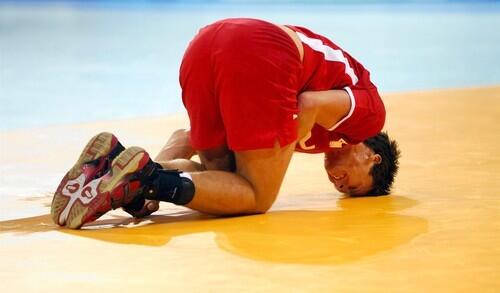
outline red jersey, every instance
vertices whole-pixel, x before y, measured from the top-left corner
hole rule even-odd
[[[315,153],[325,152],[335,148],[340,148],[344,144],[355,144],[375,135],[381,131],[385,121],[385,109],[376,87],[370,80],[370,73],[362,65],[346,52],[325,37],[316,34],[303,27],[287,26],[297,33],[303,44],[304,50],[303,68],[299,82],[300,88],[299,92],[310,91],[321,91],[335,89],[345,89],[351,98],[351,108],[348,114],[330,129],[326,129],[316,124],[308,135],[297,144],[296,150],[300,152]]]

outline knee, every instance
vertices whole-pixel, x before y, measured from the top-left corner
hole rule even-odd
[[[276,198],[277,194],[269,196],[257,196],[255,200],[255,203],[253,207],[250,212],[252,214],[263,214],[267,212],[272,206]]]
[[[270,205],[269,207],[256,207],[252,209],[252,210],[247,213],[249,214],[264,214],[270,209]]]

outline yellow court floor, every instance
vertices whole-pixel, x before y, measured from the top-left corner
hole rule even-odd
[[[57,228],[48,215],[52,193],[61,177],[72,164],[88,139],[98,131],[113,131],[125,145],[140,145],[155,154],[175,128],[188,126],[184,115],[48,127],[0,133],[0,292],[53,291],[166,292],[298,292],[500,292],[500,87],[485,88],[442,90],[384,95],[388,116],[386,128],[399,142],[403,153],[400,171],[393,195],[373,198],[344,198],[333,189],[322,169],[322,156],[295,154],[278,200],[270,212],[264,215],[229,218],[211,218],[183,208],[164,203],[156,215],[141,221],[131,219],[120,210],[113,211],[98,221],[78,231]]]

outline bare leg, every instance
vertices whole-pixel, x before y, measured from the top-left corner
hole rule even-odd
[[[189,130],[179,129],[172,134],[165,145],[154,159],[154,161],[160,164],[165,169],[176,169],[188,172],[193,172],[205,170],[204,166],[194,161],[189,160],[195,153],[190,144],[189,137]],[[126,211],[133,216],[138,218],[148,216],[159,209],[159,202],[155,200],[146,200],[144,206],[139,210],[134,210],[125,208]]]
[[[160,164],[163,168],[168,170],[175,169],[182,170],[180,171],[187,172],[195,172],[206,171],[205,166],[197,162],[191,160],[185,159],[174,159],[176,160],[164,161],[154,161]]]
[[[210,170],[216,170],[232,172],[236,171],[234,153],[225,146],[200,152],[200,156],[201,164],[187,159],[192,158],[187,156],[183,159],[176,159],[181,155],[178,151],[168,147],[168,142],[167,144],[158,155],[155,159],[155,162],[161,164],[164,169],[177,169],[186,172],[192,172]]]
[[[167,160],[171,155],[177,153],[169,146],[170,139],[155,160],[167,169],[178,169],[190,173],[194,182],[196,191],[193,199],[186,207],[202,212],[217,215],[229,215],[262,213],[267,211],[275,200],[278,193],[295,147],[295,142],[281,148],[277,145],[271,149],[256,150],[233,153],[225,147],[199,152],[200,158],[203,164],[185,159]],[[158,209],[158,201],[148,201],[138,216],[145,216]]]
[[[189,130],[182,129],[178,129],[172,133],[167,142],[155,158],[155,162],[165,162],[171,160],[182,158],[186,159],[190,159],[195,153],[191,146],[189,138],[190,134]]]
[[[267,211],[275,200],[279,190],[294,150],[295,142],[282,148],[278,146],[271,149],[267,149],[237,152],[235,153],[236,165],[236,173],[221,171],[210,170],[202,172],[196,172],[190,173],[193,179],[196,189],[195,195],[193,199],[187,206],[190,208],[206,213],[218,215],[229,215],[262,213]]]

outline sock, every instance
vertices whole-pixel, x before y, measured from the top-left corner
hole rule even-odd
[[[156,169],[148,179],[148,181],[145,185],[144,193],[143,194],[146,199],[170,202],[179,205],[186,205],[193,199],[195,191],[195,187],[189,174],[177,171],[178,170],[170,170]]]

